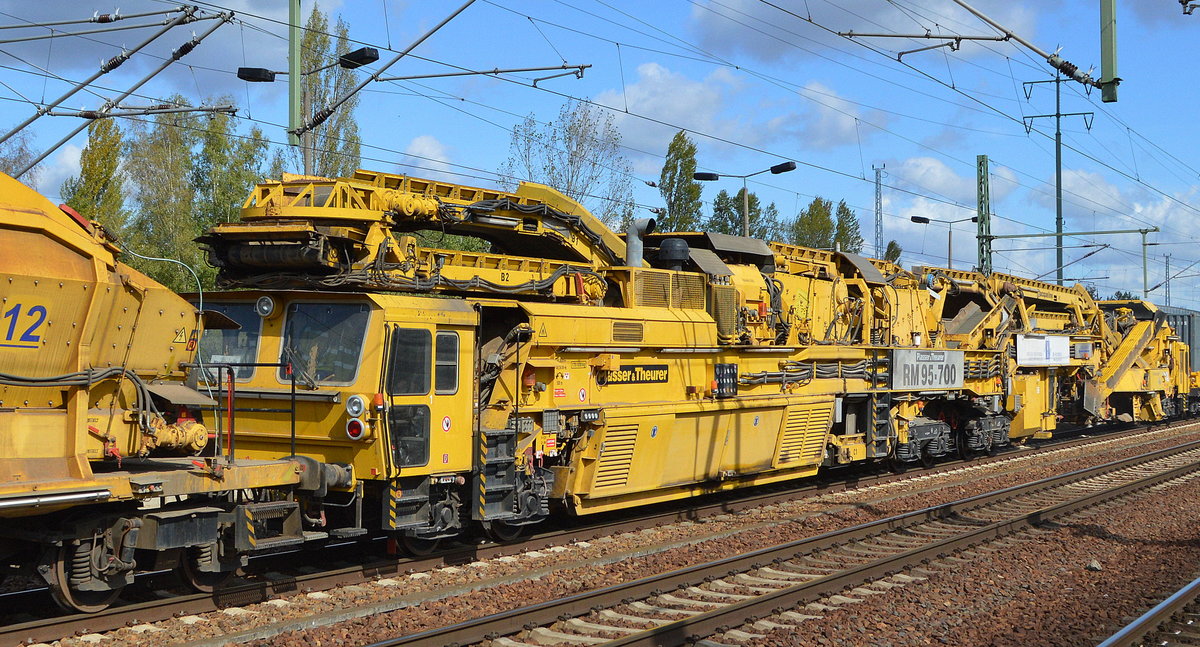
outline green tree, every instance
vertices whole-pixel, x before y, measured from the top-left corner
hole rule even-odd
[[[610,114],[588,103],[570,101],[561,108],[558,119],[541,126],[532,114],[514,128],[510,143],[509,156],[499,169],[499,173],[513,189],[520,180],[538,182],[554,188],[575,200],[610,226],[621,226],[632,218],[634,205],[631,184],[632,167],[622,151],[622,137]]]
[[[700,183],[692,179],[696,169],[696,145],[689,139],[684,131],[680,130],[674,137],[668,146],[666,160],[660,175],[659,189],[666,205],[666,215],[661,217],[655,228],[660,231],[691,231],[700,223],[702,189]]]
[[[782,233],[782,226],[776,205],[772,202],[767,205],[757,216],[753,210],[751,212],[750,237],[765,241],[779,241],[783,238]],[[757,198],[751,194],[752,200]]]
[[[702,224],[702,231],[742,236],[742,211],[744,204],[743,198],[745,189],[741,189],[734,197],[722,189],[714,199],[712,213]],[[780,236],[780,225],[778,211],[773,202],[762,208],[759,197],[752,192],[748,195],[749,231],[750,237],[762,240],[777,240]]]
[[[202,231],[218,223],[236,221],[240,214],[240,207],[254,185],[260,178],[261,162],[266,156],[268,144],[262,130],[256,126],[250,129],[248,136],[239,136],[235,131],[235,118],[228,114],[213,113],[197,119],[197,126],[204,129],[198,133],[199,150],[191,169],[191,182],[196,194],[195,214]],[[231,96],[215,100],[219,103],[233,103]]]
[[[336,65],[339,54],[353,50],[348,35],[348,25],[339,16],[331,36],[328,15],[314,2],[301,41],[301,69],[307,71],[322,69],[304,76],[301,84],[303,97],[303,119],[307,121],[356,86],[358,82],[354,72]],[[304,144],[311,158],[311,173],[322,177],[345,177],[351,175],[360,166],[361,140],[354,112],[360,100],[357,93],[336,109],[329,118],[306,134]],[[303,173],[303,151],[292,147],[290,151],[292,167]]]
[[[713,200],[712,213],[702,222],[702,231],[733,235],[741,235],[741,203],[739,199],[735,204],[734,198],[730,196],[726,190],[722,189]]]
[[[193,239],[215,224],[236,219],[243,201],[260,175],[267,144],[258,129],[251,129],[248,136],[237,133],[237,120],[225,115],[157,114],[152,121],[134,123],[127,136],[125,167],[133,198],[123,237],[128,249],[140,255],[174,259],[186,264],[198,274],[204,287],[212,286],[216,274]],[[175,291],[194,291],[197,285],[189,272],[177,264],[132,258],[128,262]],[[172,102],[185,103],[183,97],[173,97]]]
[[[88,141],[80,156],[80,175],[69,178],[62,183],[60,193],[65,203],[87,218],[98,221],[115,234],[122,233],[126,222],[125,202],[125,171],[121,168],[123,139],[123,133],[114,118],[93,120],[88,127]]]
[[[843,200],[839,202],[836,211],[834,228],[834,248],[844,252],[857,254],[862,252],[864,243],[857,218]]]
[[[1109,300],[1131,300],[1140,299],[1132,291],[1117,290]]]
[[[792,223],[788,235],[788,242],[798,245],[821,249],[832,249],[835,241],[836,230],[833,215],[833,205],[830,201],[817,196],[800,213]]]
[[[150,122],[135,121],[130,129],[126,150],[126,168],[133,191],[133,208],[124,231],[124,242],[132,252],[146,256],[170,258],[181,261],[200,273],[207,267],[202,254],[192,239],[203,233],[192,210],[196,201],[196,192],[192,182],[194,165],[192,148],[198,143],[197,117],[187,113],[156,114]],[[134,257],[126,260],[176,292],[196,290],[191,274],[174,263],[147,261]],[[185,103],[182,96],[171,97],[173,102]]]
[[[901,246],[894,240],[890,240],[886,247],[883,259],[898,265],[900,264],[900,259],[903,251]]]

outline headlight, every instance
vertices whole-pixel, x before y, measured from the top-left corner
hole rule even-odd
[[[265,318],[270,317],[275,312],[276,306],[275,302],[270,296],[262,296],[255,302],[255,311],[260,317]]]
[[[366,399],[360,395],[351,395],[346,402],[346,409],[347,413],[350,417],[355,418],[362,416],[366,409]]]

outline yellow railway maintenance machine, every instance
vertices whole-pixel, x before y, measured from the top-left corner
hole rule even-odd
[[[983,452],[1009,441],[1002,351],[990,345],[950,348],[941,329],[947,284],[928,285],[892,263],[718,234],[654,234],[652,220],[636,221],[622,238],[558,191],[526,182],[512,194],[361,170],[344,179],[287,178],[258,186],[244,205],[241,222],[217,226],[201,238],[224,286],[246,289],[207,297],[242,328],[212,331],[202,340],[203,357],[210,362],[284,362],[293,365],[299,387],[296,453],[353,469],[353,486],[331,487],[321,506],[306,511],[308,522],[343,532],[394,531],[415,551],[477,524],[501,539],[545,518],[553,507],[588,514],[811,475],[822,467],[863,461],[928,462],[949,453]],[[257,459],[274,459],[290,454],[290,432],[280,404],[290,397],[287,373],[259,368],[237,373],[238,449]],[[421,230],[478,237],[492,243],[489,253],[427,248],[415,234]],[[1001,325],[998,319],[978,325],[981,336]]]
[[[290,460],[235,460],[212,454],[209,427],[201,421],[200,410],[214,401],[185,385],[182,365],[192,360],[202,328],[200,312],[187,301],[115,258],[120,250],[99,226],[67,208],[58,207],[14,179],[0,174],[0,518],[0,556],[19,571],[46,580],[58,604],[70,610],[94,611],[106,607],[140,570],[174,568],[198,589],[209,589],[253,550],[254,530],[261,531],[262,546],[305,541],[297,503],[242,500],[239,493],[250,488],[273,489],[284,494],[301,488],[300,464]]]
[[[1154,421],[1186,414],[1191,386],[1185,367],[1190,365],[1189,347],[1176,334],[1155,305],[1144,301],[1096,302],[1082,285],[1064,286],[997,273],[991,275],[923,266],[915,269],[932,284],[946,285],[943,328],[948,346],[955,348],[994,348],[1001,351],[1008,401],[1006,409],[1014,419],[1010,436],[1013,441],[1049,437],[1061,422],[1082,426],[1115,421]]]

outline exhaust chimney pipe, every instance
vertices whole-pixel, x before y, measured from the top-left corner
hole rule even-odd
[[[655,218],[642,218],[630,222],[626,230],[626,265],[630,267],[643,267],[643,235],[654,232]]]

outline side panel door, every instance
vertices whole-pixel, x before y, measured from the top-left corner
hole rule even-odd
[[[472,364],[473,336],[469,328],[394,324],[389,326],[384,391],[387,402],[387,433],[395,476],[469,471],[472,459],[471,449],[473,385],[469,368]]]

